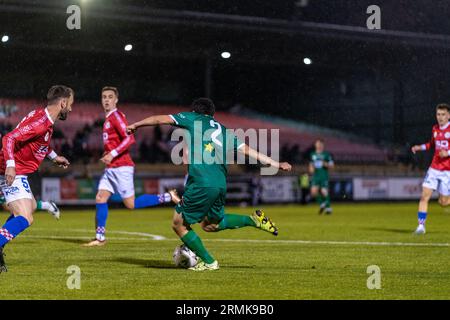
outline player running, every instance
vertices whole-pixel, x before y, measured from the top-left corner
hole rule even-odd
[[[211,256],[204,246],[199,236],[191,228],[192,224],[199,223],[205,232],[221,231],[227,229],[235,229],[248,226],[259,228],[274,235],[278,235],[278,230],[269,218],[260,210],[256,210],[254,214],[250,216],[226,213],[224,209],[226,193],[227,159],[231,159],[226,156],[228,151],[239,151],[267,165],[287,171],[291,171],[291,165],[287,163],[280,163],[252,149],[247,145],[241,142],[221,124],[214,119],[215,107],[212,101],[206,98],[201,98],[194,101],[191,107],[192,112],[184,112],[174,115],[165,115],[153,116],[128,126],[127,131],[131,133],[144,126],[152,126],[160,124],[168,124],[184,128],[187,132],[188,155],[189,159],[188,172],[188,178],[184,194],[180,203],[176,205],[172,228],[187,247],[197,254],[202,260],[194,267],[189,269],[196,271],[215,270],[220,268],[216,259]]]
[[[108,200],[112,194],[117,193],[121,195],[124,205],[129,209],[136,209],[154,206],[173,201],[175,202],[180,201],[174,189],[166,193],[157,195],[144,194],[135,199],[134,178],[134,163],[129,152],[130,147],[135,143],[135,139],[133,135],[128,135],[126,131],[127,121],[125,115],[117,109],[119,94],[118,89],[114,87],[104,87],[102,90],[102,104],[105,114],[105,121],[103,127],[104,156],[100,159],[106,166],[105,172],[100,180],[96,197],[96,238],[83,246],[89,247],[98,246],[102,246],[106,244],[105,230],[108,213]]]
[[[39,211],[44,210],[51,214],[56,220],[60,220],[60,211],[58,207],[55,202],[51,201],[47,201],[37,200],[37,207],[36,211]],[[5,211],[9,211],[8,208],[6,204],[6,200],[3,194],[0,189],[0,206],[2,206],[3,207]],[[2,146],[1,139],[2,135],[0,133],[0,151]]]
[[[319,214],[322,214],[325,210],[326,214],[331,214],[332,210],[330,202],[329,189],[329,169],[334,168],[334,162],[332,158],[330,153],[324,150],[324,142],[319,139],[315,142],[315,151],[311,153],[310,158],[309,170],[312,175],[311,188],[311,196],[316,199],[320,207]]]
[[[434,190],[439,191],[439,199],[438,201],[441,206],[446,206],[450,205],[450,156],[449,158],[450,127],[449,123],[450,117],[450,106],[446,104],[439,104],[436,108],[436,118],[438,124],[433,126],[432,131],[432,136],[430,142],[420,145],[413,146],[411,150],[414,154],[419,151],[423,151],[430,150],[433,146],[435,150],[431,165],[426,174],[422,187],[422,193],[418,210],[418,222],[419,224],[414,234],[425,234],[425,223],[427,216],[428,208],[428,204]]]
[[[18,125],[15,129],[2,138],[2,151],[0,155],[0,187],[11,215],[0,230],[0,272],[6,272],[7,268],[5,264],[3,251],[6,244],[30,226],[33,222],[33,214],[37,205],[26,176],[36,171],[46,156],[60,167],[67,168],[70,163],[65,157],[57,155],[50,147],[54,124],[57,119],[65,120],[71,111],[74,100],[74,90],[65,86],[57,85],[50,88],[47,94],[48,102],[46,108],[31,111]]]

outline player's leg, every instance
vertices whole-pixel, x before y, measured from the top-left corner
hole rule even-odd
[[[425,224],[427,216],[428,208],[428,204],[434,190],[424,186],[422,190],[422,194],[420,199],[418,211],[418,222],[419,224],[415,232],[417,234],[423,234],[426,232],[425,229]]]
[[[9,211],[9,209],[6,204],[6,200],[2,193],[0,193],[0,204],[3,208],[5,211]],[[7,218],[6,222],[7,222],[11,219],[15,217],[14,216],[13,214],[9,214],[11,215]]]
[[[206,248],[205,248],[201,239],[184,219],[183,220],[182,214],[175,211],[172,224],[172,227],[175,232],[187,247],[197,255],[201,260],[196,266],[190,269],[195,271],[199,271],[214,270],[219,269],[218,262],[211,255]]]
[[[124,205],[129,209],[137,209],[155,206],[162,204],[167,203],[172,201],[171,193],[167,192],[162,194],[145,194],[135,198],[134,179],[134,167],[126,167],[121,167],[114,169],[113,174],[111,177],[110,182],[113,186],[114,189],[118,191],[123,200]],[[171,191],[174,192],[176,195],[176,191]]]
[[[428,205],[432,195],[433,191],[438,189],[442,178],[442,174],[440,171],[430,168],[427,172],[422,185],[422,194],[419,202],[418,213],[418,226],[415,231],[416,234],[425,234],[425,222],[427,217],[428,209]]]
[[[322,214],[325,209],[324,197],[322,195],[321,189],[321,185],[317,178],[313,178],[311,190],[311,197],[315,199],[320,208],[319,210],[319,214]]]
[[[195,253],[201,260],[192,270],[197,271],[214,270],[219,269],[218,262],[211,255],[204,246],[199,236],[191,229],[190,225],[203,221],[216,197],[210,190],[216,188],[196,188],[188,187],[183,196],[183,201],[178,204],[175,208],[175,213],[173,219],[172,227],[175,232],[187,247]]]
[[[106,244],[106,236],[105,238],[106,229],[105,229],[108,216],[108,201],[112,194],[115,192],[113,183],[114,179],[114,169],[107,168],[101,178],[99,183],[98,190],[95,201],[96,201],[95,230],[96,234],[95,239],[83,245],[89,247],[98,246],[102,246]]]
[[[18,199],[8,203],[8,208],[11,213],[11,215],[7,220],[5,224],[0,228],[0,272],[6,272],[7,268],[4,259],[4,255],[3,250],[6,244],[16,237],[33,223],[33,203],[32,199],[23,198],[25,199]]]
[[[177,194],[176,190],[169,190],[171,191],[161,194],[145,194],[135,198],[136,196],[122,197],[124,205],[129,209],[137,209],[149,207],[156,206],[173,201],[176,205],[180,200]]]
[[[329,185],[328,180],[324,180],[322,185],[321,190],[324,200],[323,205],[325,209],[325,213],[327,214],[331,214],[332,212],[330,197],[329,189]]]
[[[36,201],[37,207],[36,211],[44,210],[51,214],[55,219],[59,220],[60,218],[60,211],[58,207],[55,202],[51,201],[46,201],[38,200]]]
[[[450,205],[450,172],[446,171],[442,171],[442,177],[441,182],[438,189],[439,195],[438,203],[443,207],[446,207]]]
[[[225,213],[224,208],[226,196],[226,190],[221,190],[220,194],[211,207],[208,215],[200,224],[204,231],[209,232],[216,232],[229,229],[236,229],[244,227],[251,227],[258,228],[276,235],[278,234],[278,230],[269,218],[265,216],[264,212],[261,210],[256,210],[251,216],[231,213]]]

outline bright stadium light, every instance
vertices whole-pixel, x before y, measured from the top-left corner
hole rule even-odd
[[[231,57],[231,53],[226,51],[221,53],[221,57],[224,59],[229,59]]]
[[[126,44],[128,45],[125,45],[124,50],[127,51],[131,51],[133,48],[134,47],[130,44]]]
[[[312,60],[311,59],[306,57],[306,58],[303,59],[303,63],[306,65],[308,65],[312,64]]]
[[[5,43],[8,41],[9,41],[9,36],[7,35],[3,35],[1,39],[2,42]]]

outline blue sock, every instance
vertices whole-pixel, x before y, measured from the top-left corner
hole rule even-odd
[[[9,221],[15,217],[14,214],[11,214],[7,219],[5,223]]]
[[[97,203],[96,206],[96,239],[102,241],[106,240],[105,239],[105,230],[106,222],[108,215],[108,204],[106,203]]]
[[[158,205],[166,202],[170,202],[171,200],[170,194],[166,193],[162,194],[154,195],[149,194],[145,194],[140,196],[135,199],[135,209],[143,208],[147,207],[156,206]]]
[[[29,227],[29,223],[28,222],[25,218],[21,216],[17,216],[17,217],[10,219],[4,224],[2,228],[0,228],[0,246],[4,246],[6,244],[18,235],[27,228]]]
[[[424,225],[427,217],[427,213],[425,212],[418,212],[418,218],[419,224]]]

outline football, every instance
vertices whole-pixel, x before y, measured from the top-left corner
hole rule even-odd
[[[186,245],[183,244],[176,247],[173,254],[173,259],[176,266],[182,268],[188,268],[193,267],[197,264],[198,260],[198,258],[195,253],[190,250]]]

